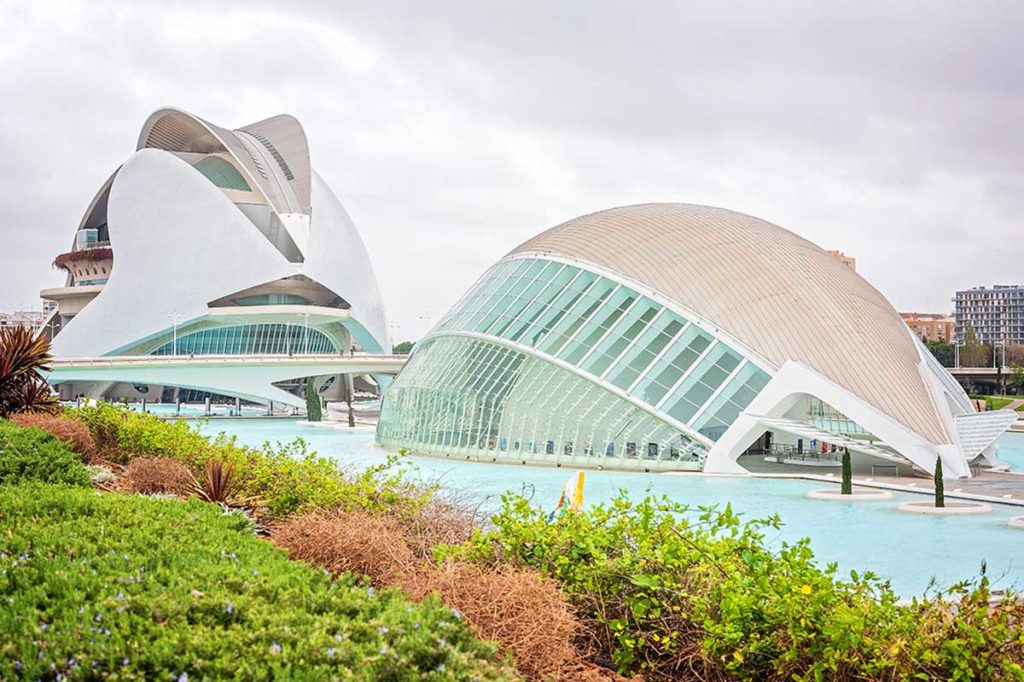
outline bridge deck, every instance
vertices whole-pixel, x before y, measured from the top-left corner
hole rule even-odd
[[[283,354],[235,355],[187,355],[107,356],[54,359],[50,364],[55,368],[111,366],[156,365],[164,366],[179,364],[273,364],[277,365],[328,364],[336,364],[341,366],[359,364],[403,365],[409,356],[403,355],[390,355],[358,353],[354,354],[319,354],[287,355]]]

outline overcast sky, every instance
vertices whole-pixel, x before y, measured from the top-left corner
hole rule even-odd
[[[133,152],[139,128],[151,111],[170,104],[228,128],[283,113],[296,115],[309,137],[313,164],[347,207],[370,250],[397,340],[418,338],[491,263],[533,234],[580,214],[624,204],[669,201],[717,205],[756,215],[857,258],[859,271],[901,310],[945,311],[957,287],[1024,281],[1024,59],[1022,2],[616,2],[383,2],[64,2],[0,0],[0,131],[0,310],[40,307],[38,290],[64,281],[50,261],[68,247],[83,211],[104,179]]]

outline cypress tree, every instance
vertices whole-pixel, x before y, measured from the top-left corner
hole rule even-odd
[[[841,494],[846,495],[852,495],[852,467],[850,454],[848,448],[844,448],[842,459],[842,481]]]
[[[322,414],[320,400],[319,396],[315,390],[313,377],[308,377],[306,384],[306,398],[307,420],[313,422],[319,422],[322,418]]]
[[[944,488],[941,458],[937,457],[934,474],[935,502],[935,506],[941,508],[945,506],[944,501]]]

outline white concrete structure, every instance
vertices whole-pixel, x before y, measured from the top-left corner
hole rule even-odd
[[[374,274],[364,244],[343,206],[311,166],[305,132],[293,117],[281,115],[234,130],[224,129],[176,109],[161,109],[148,118],[139,137],[136,152],[104,183],[79,226],[71,251],[58,257],[58,263],[70,272],[65,288],[44,291],[42,296],[58,302],[59,331],[53,341],[55,357],[236,354],[240,355],[349,353],[353,348],[370,353],[390,353],[388,326]],[[244,388],[228,382],[204,387],[213,393],[267,400],[280,398],[278,389],[257,390],[248,381]],[[135,373],[113,381],[190,386],[163,372],[158,381]]]
[[[384,376],[397,374],[408,357],[403,355],[384,355],[359,353],[351,355],[296,355],[292,356],[206,355],[191,357],[183,355],[173,356],[169,355],[133,357],[125,356],[60,359],[53,361],[49,378],[50,382],[69,382],[79,384],[109,384],[114,383],[174,385],[200,391],[220,393],[230,386],[231,395],[256,402],[272,400],[277,403],[298,407],[305,407],[305,397],[276,388],[274,384],[299,376],[371,375]]]
[[[851,269],[815,245],[771,223],[723,209],[679,204],[653,204],[612,209],[570,220],[525,242],[492,267],[419,345],[386,397],[378,437],[381,443],[429,454],[455,454],[542,463],[676,470],[698,460],[706,472],[743,473],[737,458],[754,448],[791,457],[835,455],[844,447],[873,460],[903,463],[931,473],[938,457],[950,477],[970,476],[970,462],[980,456],[994,462],[995,440],[1017,416],[1010,411],[976,415],[962,389],[922,346],[886,299]]]

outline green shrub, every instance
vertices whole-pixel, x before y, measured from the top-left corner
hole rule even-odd
[[[743,523],[729,508],[693,510],[662,497],[633,502],[623,493],[609,503],[547,522],[547,515],[516,496],[508,496],[491,532],[478,532],[468,544],[440,551],[441,556],[456,556],[486,563],[537,567],[557,580],[585,619],[596,651],[611,658],[621,671],[668,679],[694,674],[700,679],[739,678],[765,680],[806,679],[1024,679],[1024,606],[1012,595],[990,612],[987,580],[974,587],[959,585],[943,596],[950,601],[924,600],[901,607],[889,585],[868,574],[838,580],[835,565],[818,566],[806,540],[771,550],[764,540],[764,530],[778,528],[778,518]]]
[[[232,465],[235,497],[263,508],[271,518],[280,518],[294,512],[334,508],[369,511],[407,507],[412,514],[428,502],[434,490],[410,485],[398,458],[390,458],[381,465],[356,473],[344,472],[335,461],[311,453],[301,438],[287,444],[265,444],[258,448],[239,445],[234,437],[218,436],[211,440],[184,421],[164,421],[151,414],[136,412],[107,403],[67,411],[69,415],[80,420],[88,426],[105,457],[123,464],[140,457],[169,457],[183,462],[199,475],[204,472],[206,462],[211,459]]]
[[[307,412],[307,420],[313,422],[318,422],[322,420],[322,412],[320,398],[319,394],[316,392],[312,376],[306,379],[305,396]]]
[[[84,423],[89,429],[103,458],[121,464],[127,464],[130,460],[140,457],[170,457],[183,462],[199,471],[209,457],[210,441],[184,421],[162,421],[153,414],[138,412],[108,403],[98,403],[93,405],[65,410],[67,415]]]
[[[322,570],[286,559],[283,552],[247,532],[244,519],[207,504],[94,493],[89,491],[34,484],[0,489],[0,679],[51,679],[60,674],[73,678],[134,680],[225,679],[501,679],[510,676],[491,644],[476,640],[458,615],[432,598],[415,605],[391,589],[376,591],[345,575],[333,582]]]
[[[851,456],[848,448],[844,447],[842,457],[842,473],[841,494],[848,495],[852,495],[852,469]]]
[[[83,486],[89,485],[90,478],[89,473],[78,456],[65,444],[52,435],[38,428],[24,428],[0,419],[0,484],[13,484],[25,481],[38,481]]]

